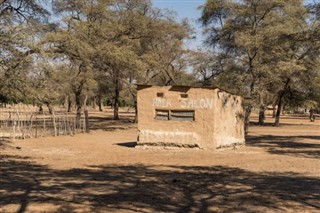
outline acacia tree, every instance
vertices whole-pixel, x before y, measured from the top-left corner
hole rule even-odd
[[[113,91],[113,101],[114,119],[119,119],[119,108],[120,92],[122,89],[124,79],[129,78],[129,73],[138,69],[141,65],[139,57],[136,52],[137,45],[139,44],[139,39],[140,35],[138,33],[141,28],[137,23],[140,19],[146,7],[148,6],[147,1],[119,1],[114,3],[110,2],[107,6],[105,13],[106,15],[95,25],[100,29],[97,32],[95,59],[93,62],[95,68],[102,72],[106,73],[112,83],[110,86]]]
[[[67,65],[68,70],[65,74],[65,78],[71,80],[68,81],[70,89],[74,95],[76,110],[76,123],[78,127],[80,124],[81,111],[85,101],[85,97],[84,93],[90,85],[95,85],[95,83],[89,83],[94,81],[94,70],[92,62],[95,51],[93,44],[95,38],[94,27],[94,17],[95,12],[91,7],[94,2],[82,1],[57,1],[54,2],[54,11],[58,14],[60,14],[59,25],[52,33],[47,34],[45,38],[41,41],[42,47],[49,57],[55,59],[56,63],[63,63]]]
[[[34,52],[34,40],[37,36],[41,36],[46,30],[45,24],[47,23],[47,17],[49,16],[49,12],[44,8],[43,1],[33,0],[6,0],[0,2],[0,93],[3,98],[7,100],[18,101],[24,101],[29,87],[28,74],[33,63],[33,59],[31,56]]]
[[[211,51],[199,49],[199,50],[191,52],[191,63],[190,63],[193,69],[193,74],[194,74],[196,78],[198,83],[203,86],[217,86],[220,82],[215,80],[220,76],[220,74],[224,73],[225,69],[230,70],[230,66],[233,66],[233,61],[221,54],[219,55]]]
[[[179,82],[179,76],[187,77],[183,72],[186,65],[185,51],[183,47],[183,40],[188,37],[190,30],[186,22],[176,23],[173,17],[153,8],[150,0],[118,1],[98,0],[100,1],[70,0],[65,1],[55,0],[53,4],[53,10],[56,14],[55,21],[48,29],[50,33],[36,39],[38,45],[26,49],[25,54],[37,53],[45,57],[57,67],[64,64],[63,70],[51,71],[52,81],[63,85],[66,95],[60,94],[59,98],[64,97],[71,100],[70,91],[74,94],[74,99],[77,111],[77,120],[79,124],[82,109],[86,95],[94,91],[98,93],[100,103],[102,95],[102,85],[107,85],[110,89],[103,89],[105,93],[113,90],[114,119],[119,119],[118,109],[121,89],[125,86],[132,89],[131,83],[161,82],[159,84],[174,84]],[[98,76],[103,76],[111,83],[104,84]],[[34,7],[39,6],[37,1],[26,1],[33,4]],[[96,81],[100,81],[100,89],[96,90]],[[133,98],[136,93],[132,88]],[[44,89],[42,99],[46,96]],[[48,82],[49,74],[44,82]],[[43,80],[39,75],[39,82]]]
[[[145,65],[144,69],[140,70],[138,78],[138,82],[142,84],[148,84],[171,85],[176,84],[180,77],[185,71],[188,64],[188,59],[189,51],[184,47],[184,41],[190,38],[192,31],[186,20],[185,20],[180,23],[176,22],[175,18],[169,13],[164,13],[161,11],[155,10],[151,10],[148,24],[144,26],[147,29],[146,34],[141,40],[139,50],[142,61]]]
[[[315,71],[316,68],[315,63],[319,56],[319,24],[315,24],[312,20],[310,10],[304,6],[302,1],[293,1],[290,5],[283,8],[284,13],[276,14],[278,19],[276,27],[273,32],[274,34],[272,38],[267,42],[272,45],[265,51],[264,58],[267,63],[266,65],[270,71],[268,73],[268,79],[273,88],[276,92],[276,97],[277,111],[275,115],[275,126],[279,126],[280,122],[280,113],[284,106],[284,103],[300,105],[299,102],[302,103],[310,98],[310,85],[313,85],[319,74],[319,72]]]
[[[169,84],[174,82],[177,75],[179,75],[186,64],[184,59],[185,51],[183,48],[183,39],[187,38],[189,30],[186,23],[176,23],[172,17],[158,10],[152,8],[151,2],[146,0],[138,0],[134,1],[121,1],[111,4],[111,8],[116,8],[116,10],[110,9],[113,25],[99,25],[100,32],[99,36],[96,55],[94,64],[98,69],[107,73],[112,80],[112,87],[114,91],[113,99],[114,111],[114,118],[119,120],[119,114],[118,112],[120,92],[123,87],[128,87],[135,103],[136,101],[135,90],[131,83],[135,83],[145,84],[163,81],[159,84]]]
[[[57,79],[57,73],[55,70],[56,67],[47,62],[43,60],[37,60],[35,65],[33,66],[28,74],[29,87],[27,89],[28,94],[28,98],[33,104],[38,106],[41,113],[43,110],[43,105],[46,105],[50,113],[54,112],[53,111],[53,105],[61,103],[60,99],[61,89],[63,86]]]
[[[140,28],[139,32],[136,33],[136,37],[139,37],[139,42],[135,51],[139,58],[140,63],[138,69],[133,70],[129,70],[129,77],[126,82],[135,104],[135,107],[137,113],[136,103],[136,92],[131,83],[134,82],[140,84],[172,85],[177,84],[190,84],[194,81],[193,77],[186,72],[187,64],[188,66],[189,50],[185,49],[184,41],[190,38],[192,31],[187,21],[177,22],[172,12],[155,9],[148,5],[148,7],[144,7],[144,10],[137,24]],[[137,114],[136,112],[135,121],[137,121]]]
[[[247,124],[250,116],[251,110],[254,105],[259,106],[263,114],[264,109],[263,105],[268,104],[264,97],[270,97],[268,87],[274,87],[278,84],[284,86],[278,90],[278,110],[281,109],[283,97],[289,90],[292,81],[288,76],[299,74],[300,75],[305,68],[301,59],[305,58],[306,54],[309,50],[303,48],[305,43],[298,39],[300,35],[306,36],[306,11],[301,1],[297,0],[293,1],[289,4],[285,1],[280,0],[262,1],[253,0],[233,1],[208,0],[203,9],[201,20],[208,34],[207,43],[214,47],[216,52],[226,58],[231,58],[233,62],[229,69],[225,69],[225,74],[221,77],[227,77],[231,73],[231,78],[235,77],[241,82],[239,91],[243,91],[253,100],[247,105],[246,112]],[[297,77],[297,81],[301,78]]]

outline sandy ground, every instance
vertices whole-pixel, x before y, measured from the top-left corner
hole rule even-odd
[[[273,127],[269,122],[273,120],[268,116],[266,125],[262,127],[252,124],[246,146],[234,148],[215,150],[164,148],[141,149],[134,148],[137,130],[136,125],[131,122],[133,113],[122,111],[122,121],[111,121],[109,112],[91,114],[91,133],[71,136],[52,137],[0,142],[1,160],[0,169],[0,212],[165,212],[320,212],[320,121],[310,122],[307,117],[284,116],[281,127]]]

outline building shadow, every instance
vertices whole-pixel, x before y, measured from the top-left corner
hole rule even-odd
[[[33,205],[54,207],[56,212],[192,212],[270,212],[292,210],[299,212],[315,212],[320,211],[320,177],[311,177],[293,173],[282,173],[254,172],[238,168],[222,166],[147,166],[139,164],[129,165],[111,165],[89,166],[84,169],[59,170],[36,164],[29,159],[6,155],[1,157],[0,193],[0,211],[6,212],[10,206],[16,206],[15,213],[32,212]]]
[[[129,142],[115,143],[115,145],[122,146],[130,148],[134,148],[137,144],[137,142],[135,141],[133,142]]]

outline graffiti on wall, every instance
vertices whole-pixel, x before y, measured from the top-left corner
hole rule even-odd
[[[181,106],[182,108],[193,109],[201,109],[212,108],[213,106],[213,99],[202,99],[198,100],[184,100],[181,102]]]
[[[171,100],[169,99],[156,98],[154,99],[153,100],[153,107],[162,107],[166,108],[168,107],[172,107]]]
[[[213,99],[201,98],[203,99],[195,100],[182,100],[180,103],[180,107],[184,109],[204,109],[213,108],[214,99],[213,101]],[[172,107],[172,102],[170,99],[156,98],[154,99],[153,100],[153,107],[161,107],[165,108]]]
[[[139,141],[142,142],[166,142],[164,143],[173,142],[183,143],[187,142],[191,143],[192,142],[194,143],[200,140],[200,136],[196,133],[192,132],[176,131],[160,131],[144,130],[140,130],[139,135]]]

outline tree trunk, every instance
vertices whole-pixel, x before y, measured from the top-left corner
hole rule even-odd
[[[68,96],[65,96],[65,99],[63,104],[63,108],[67,109],[68,105]]]
[[[138,123],[138,110],[137,101],[135,98],[134,102],[135,114],[134,123]]]
[[[98,96],[98,101],[97,99],[99,111],[102,112],[103,111],[102,106],[102,96],[100,93]]]
[[[114,102],[114,120],[119,120],[119,106],[120,90],[120,83],[118,77],[119,76],[115,76],[115,87]]]
[[[276,114],[275,119],[275,126],[279,126],[280,124],[280,118],[282,103],[282,97],[279,97],[279,101],[278,101]]]
[[[42,113],[43,112],[43,108],[42,105],[39,105],[39,113]]]
[[[309,111],[310,115],[309,116],[310,121],[313,122],[315,121],[315,115],[314,114],[315,110],[311,108]]]
[[[138,123],[138,115],[137,100],[137,95],[133,93],[135,92],[131,91],[131,93],[134,103],[135,115],[134,119],[134,123]]]
[[[49,111],[49,114],[52,114],[53,112],[52,107],[49,102],[47,102],[45,103]]]
[[[248,135],[249,125],[250,121],[250,117],[252,109],[252,108],[251,104],[249,107],[248,105],[245,109],[244,124],[244,129],[245,135]]]
[[[275,119],[275,124],[273,125],[277,126],[280,126],[280,116],[281,112],[282,104],[283,99],[286,93],[290,82],[290,78],[288,78],[285,83],[283,90],[279,93],[277,108]]]
[[[84,110],[85,120],[85,132],[88,133],[90,132],[89,123],[89,117],[88,110],[86,109]]]
[[[96,109],[96,99],[94,97],[92,100],[92,108],[95,109]]]
[[[76,129],[79,129],[80,127],[81,111],[82,106],[81,101],[81,92],[77,91],[75,94],[76,110]]]
[[[87,94],[84,99],[83,104],[84,110],[87,110],[87,101],[88,99]]]
[[[68,101],[67,112],[71,112],[72,106],[72,101],[70,97],[68,97]]]
[[[260,126],[264,125],[265,115],[265,109],[264,105],[261,105],[259,111],[259,122],[258,120],[259,125],[262,125]]]
[[[134,90],[131,88],[130,87],[130,91],[134,104],[135,114],[134,123],[137,123],[138,121],[138,114],[137,101],[137,97],[136,90]]]
[[[86,94],[84,101],[84,106],[83,104],[84,112],[84,131],[87,133],[89,133],[89,117],[87,107],[87,96]]]
[[[273,107],[272,111],[273,109],[272,118],[275,118],[276,114],[276,103],[274,102],[272,106]]]

